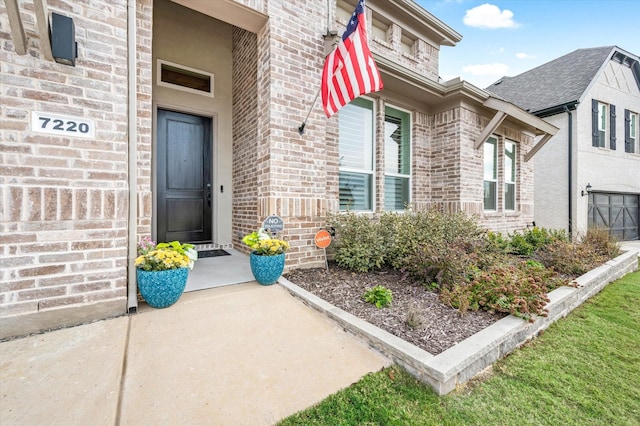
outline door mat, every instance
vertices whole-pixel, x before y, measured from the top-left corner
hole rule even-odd
[[[198,251],[198,258],[205,258],[209,257],[226,256],[231,254],[222,249],[213,249],[211,250],[204,250]]]

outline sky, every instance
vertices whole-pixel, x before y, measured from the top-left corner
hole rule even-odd
[[[440,75],[444,80],[459,77],[482,89],[504,76],[514,76],[543,64],[578,49],[615,45],[635,55],[640,56],[640,0],[440,0],[414,0],[441,21],[463,36],[462,40],[454,47],[442,47],[440,53]]]

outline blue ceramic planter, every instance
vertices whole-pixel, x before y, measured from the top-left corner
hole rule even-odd
[[[253,252],[250,255],[250,264],[252,272],[257,282],[262,285],[269,285],[274,284],[281,275],[283,271],[285,262],[285,253],[273,256],[266,256],[258,255]]]
[[[162,271],[145,271],[141,269],[136,269],[137,281],[138,287],[142,296],[149,305],[155,308],[165,308],[175,304],[182,294],[185,288],[188,276],[189,268],[179,268]]]

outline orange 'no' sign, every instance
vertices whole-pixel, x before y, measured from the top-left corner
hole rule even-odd
[[[329,232],[325,230],[319,230],[315,235],[315,243],[318,248],[325,248],[329,246],[331,242],[331,236]]]

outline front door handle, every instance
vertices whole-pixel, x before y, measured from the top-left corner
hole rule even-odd
[[[208,207],[211,207],[211,185],[209,182],[207,185],[207,201]]]

